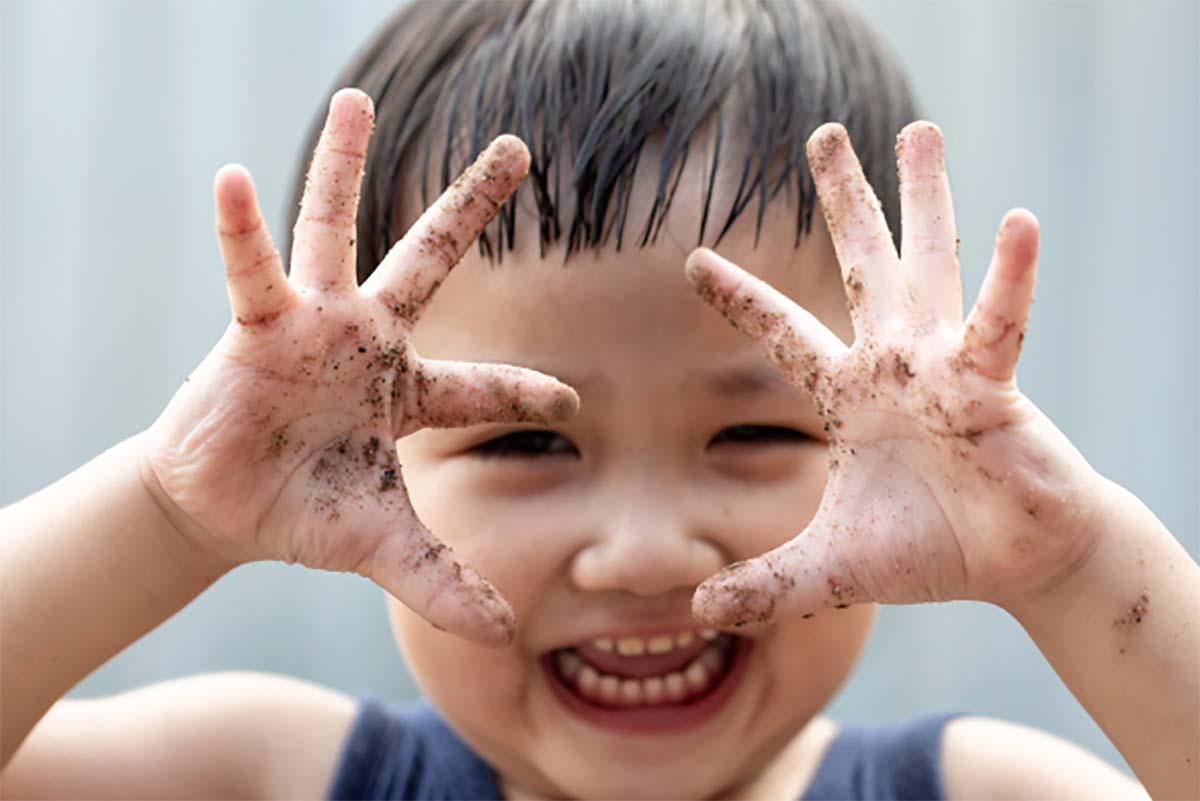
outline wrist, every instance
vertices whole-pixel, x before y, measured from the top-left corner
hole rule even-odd
[[[1108,479],[1097,476],[1098,486],[1093,507],[1086,523],[1083,538],[1089,545],[1070,566],[1052,582],[1033,593],[1000,599],[995,603],[1024,625],[1045,617],[1060,618],[1065,608],[1107,600],[1113,601],[1130,594],[1138,583],[1138,571],[1129,569],[1145,559],[1138,555],[1157,542],[1162,545],[1163,538],[1178,545],[1152,513],[1124,488]]]
[[[211,574],[223,574],[251,560],[234,555],[221,553],[205,544],[212,541],[212,537],[168,495],[153,468],[149,457],[153,433],[148,430],[136,434],[124,443],[130,450],[137,476],[146,498],[161,520],[165,534],[179,542],[181,556]]]
[[[1130,492],[1109,481],[1090,522],[1096,547],[1083,564],[1044,592],[1004,606],[1030,636],[1062,680],[1115,745],[1153,797],[1198,797],[1194,757],[1200,747],[1200,674],[1195,669],[1200,640],[1200,567],[1153,513]]]

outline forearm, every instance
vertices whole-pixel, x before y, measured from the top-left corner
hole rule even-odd
[[[1129,492],[1113,484],[1106,508],[1098,509],[1093,519],[1102,529],[1097,550],[1080,571],[1038,599],[1008,610],[1030,635],[1064,682],[1118,749],[1154,798],[1200,798],[1200,568],[1148,508]]]
[[[136,463],[137,436],[118,444],[54,484],[0,511],[0,766],[6,765],[30,730],[57,700],[96,668],[179,610],[232,567],[204,557],[171,527],[143,483]]]

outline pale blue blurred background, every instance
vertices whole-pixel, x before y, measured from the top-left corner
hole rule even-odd
[[[181,381],[221,335],[229,315],[213,230],[211,180],[218,166],[235,160],[250,167],[277,240],[283,240],[286,193],[306,123],[325,104],[335,74],[374,27],[396,7],[396,0],[297,2],[0,2],[0,271],[0,506],[31,493],[152,422]],[[1021,388],[1057,423],[1100,471],[1138,493],[1196,557],[1198,547],[1198,254],[1200,250],[1200,5],[1194,2],[864,2],[856,2],[897,48],[928,114],[945,132],[968,300],[974,300],[1002,213],[1018,205],[1034,210],[1043,226],[1039,286],[1019,375]],[[94,696],[194,672],[237,668],[284,672],[342,688],[404,699],[416,693],[386,627],[382,592],[363,579],[277,565],[252,565],[233,572],[185,610],[87,678],[72,695]],[[1011,618],[981,603],[883,609],[863,662],[830,710],[841,721],[889,721],[939,706],[1029,723],[1066,737],[1123,766],[1122,760]]]

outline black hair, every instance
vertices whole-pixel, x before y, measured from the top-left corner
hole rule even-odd
[[[798,192],[796,246],[810,229],[815,195],[805,153],[806,138],[824,121],[842,122],[882,205],[898,247],[900,234],[894,144],[899,129],[917,117],[916,103],[896,55],[852,7],[829,0],[412,0],[399,9],[372,37],[338,77],[331,91],[353,85],[370,95],[376,107],[376,127],[368,152],[357,223],[357,266],[360,284],[432,200],[500,133],[514,133],[528,145],[532,158],[528,178],[479,239],[481,254],[498,261],[515,240],[518,196],[532,192],[542,249],[566,235],[566,253],[605,246],[616,229],[616,248],[621,247],[637,160],[652,138],[661,144],[656,196],[636,238],[640,247],[656,239],[692,147],[701,131],[714,142],[706,154],[705,198],[696,242],[714,234],[714,247],[752,200],[757,198],[756,246],[766,205],[784,188]],[[725,219],[708,220],[719,169],[723,181],[733,181],[729,169],[737,170],[736,191]],[[294,177],[288,229],[287,250],[306,180],[303,171]],[[310,126],[303,153],[311,155],[323,124],[327,102]],[[574,211],[564,227],[559,213],[564,206]],[[421,208],[415,207],[414,187],[420,185]],[[564,177],[568,196],[559,202]]]

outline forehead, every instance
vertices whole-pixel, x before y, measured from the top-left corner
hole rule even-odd
[[[618,250],[615,232],[601,249],[575,251],[567,259],[565,239],[540,251],[536,217],[519,195],[515,247],[496,265],[471,248],[440,288],[414,331],[414,345],[426,357],[511,363],[542,370],[563,378],[593,378],[596,390],[650,372],[657,376],[669,372],[680,385],[697,382],[704,367],[725,372],[713,387],[734,390],[759,384],[766,361],[756,344],[733,329],[693,291],[684,278],[684,261],[696,244],[708,186],[702,158],[693,158],[680,176],[671,206],[654,242],[638,248],[642,228],[653,207],[659,167],[656,151],[648,144],[630,194],[625,234]],[[726,167],[712,193],[704,243],[777,288],[818,317],[847,343],[851,332],[836,256],[819,209],[814,211],[812,228],[796,248],[797,208],[781,194],[766,206],[756,244],[757,202],[744,209],[717,246],[712,243],[725,220],[736,186],[730,186],[736,167]],[[570,220],[571,207],[564,207],[559,219]]]

